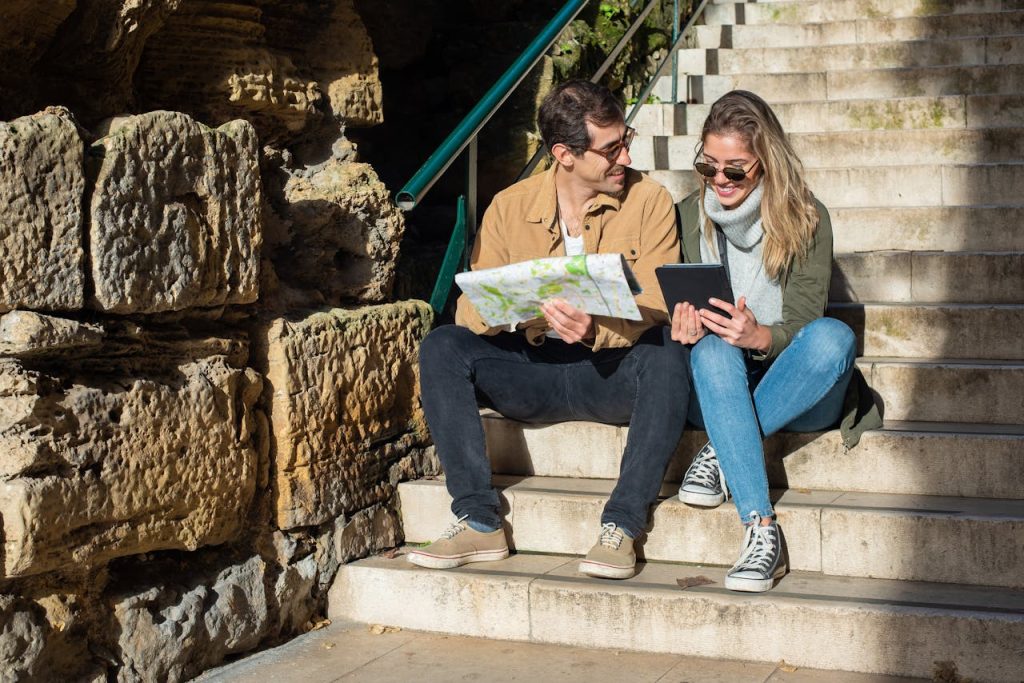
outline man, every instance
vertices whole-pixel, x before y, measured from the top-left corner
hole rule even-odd
[[[517,183],[496,195],[485,214],[472,252],[471,269],[484,269],[535,258],[590,253],[622,253],[644,291],[636,297],[643,321],[592,316],[559,300],[544,304],[543,317],[521,322],[512,329],[487,327],[464,294],[457,303],[456,324],[437,328],[426,337],[420,349],[422,399],[426,418],[443,468],[457,521],[432,545],[409,552],[408,560],[423,567],[445,568],[508,557],[508,547],[491,478],[478,402],[513,420],[528,422],[591,421],[630,425],[618,481],[604,509],[598,541],[579,566],[582,573],[608,578],[628,578],[634,574],[634,540],[646,529],[649,506],[656,500],[666,466],[681,436],[689,404],[688,348],[671,341],[666,310],[653,270],[659,265],[678,262],[680,253],[672,198],[663,187],[630,168],[629,147],[635,132],[625,126],[622,107],[608,89],[585,81],[570,81],[555,88],[543,101],[538,121],[542,136],[555,162],[547,172]]]

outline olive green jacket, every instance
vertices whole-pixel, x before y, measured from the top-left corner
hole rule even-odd
[[[833,238],[829,214],[824,206],[815,199],[820,221],[805,257],[796,259],[780,278],[783,302],[781,323],[769,326],[772,341],[767,353],[751,355],[756,360],[773,361],[789,344],[800,329],[810,322],[825,315],[832,270]],[[859,370],[855,369],[845,399],[840,429],[845,447],[851,448],[857,444],[863,431],[880,427],[882,423],[881,414],[873,394]],[[702,228],[699,209],[699,191],[695,191],[677,204],[684,262],[700,263],[700,233]]]

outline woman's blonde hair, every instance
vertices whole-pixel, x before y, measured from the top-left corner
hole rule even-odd
[[[818,223],[818,213],[811,193],[802,177],[802,163],[792,148],[775,114],[763,99],[750,91],[734,90],[724,95],[713,104],[703,127],[699,154],[708,135],[737,135],[744,141],[759,161],[762,172],[763,193],[761,203],[762,226],[764,230],[763,262],[768,277],[779,278],[795,259],[805,257]],[[699,204],[709,242],[714,245],[712,221],[705,215],[703,204],[708,183],[698,173],[701,183]]]

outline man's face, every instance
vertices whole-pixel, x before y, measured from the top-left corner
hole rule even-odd
[[[596,193],[617,194],[624,189],[626,168],[631,162],[626,143],[629,140],[625,123],[621,121],[602,127],[587,121],[586,125],[591,143],[589,148],[580,156],[575,157],[574,174],[580,182]]]

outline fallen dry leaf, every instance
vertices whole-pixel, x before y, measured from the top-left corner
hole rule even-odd
[[[331,623],[330,619],[323,619],[311,623],[308,628],[309,632],[310,631],[320,630],[330,625]]]
[[[401,631],[401,627],[390,626],[386,626],[378,624],[373,625],[369,626],[369,633],[376,635],[381,635],[387,633],[396,633]]]
[[[811,493],[811,489],[805,488],[797,488],[796,491],[802,494],[809,494]]]
[[[676,580],[677,584],[684,590],[690,587],[712,584],[716,583],[707,577],[700,574],[700,576],[686,577]]]
[[[385,551],[380,554],[380,556],[386,559],[393,559],[397,556],[398,552],[398,548],[392,548]]]
[[[325,643],[323,644],[323,648],[327,650],[333,649],[336,645],[336,644],[332,642],[330,643]]]
[[[782,671],[788,673],[792,673],[798,670],[798,667],[787,663],[785,660],[780,660],[778,664],[778,668]]]

